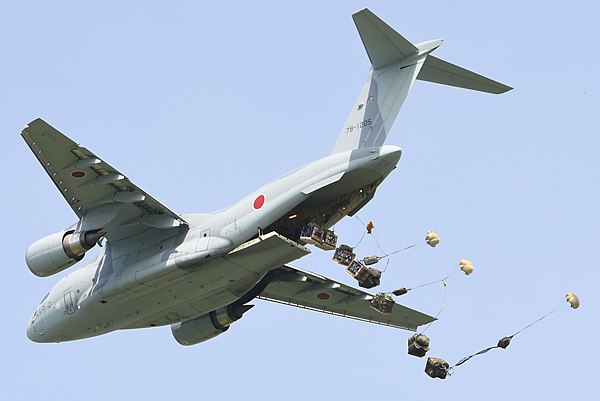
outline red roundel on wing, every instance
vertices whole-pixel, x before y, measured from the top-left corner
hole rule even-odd
[[[86,173],[83,171],[74,171],[70,173],[73,178],[81,178],[85,177]]]
[[[323,292],[316,294],[316,297],[318,300],[325,301],[329,300],[331,297],[331,295],[327,293]]]
[[[265,203],[266,199],[264,195],[263,196],[262,194],[257,197],[256,198],[253,203],[253,208],[257,210],[261,208],[262,208]]]

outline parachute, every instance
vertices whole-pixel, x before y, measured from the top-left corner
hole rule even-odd
[[[580,302],[578,297],[574,294],[571,292],[567,292],[566,296],[566,301],[570,304],[571,308],[576,309],[580,306]]]
[[[432,247],[436,247],[439,244],[440,240],[439,235],[434,231],[427,231],[425,239],[427,244]]]
[[[369,221],[367,225],[366,224],[366,229],[368,234],[372,234],[372,230],[374,229],[374,225],[373,221]]]
[[[471,261],[467,259],[461,259],[459,263],[459,266],[462,271],[467,275],[469,275],[475,270]]]

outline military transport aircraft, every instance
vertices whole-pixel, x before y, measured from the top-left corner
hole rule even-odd
[[[373,309],[369,293],[288,264],[309,253],[308,244],[330,250],[335,248],[336,235],[328,229],[344,217],[354,215],[373,198],[377,188],[400,161],[401,149],[384,143],[399,110],[415,79],[499,94],[512,88],[430,55],[443,43],[441,39],[414,45],[365,8],[352,16],[372,65],[366,82],[330,154],[264,186],[225,210],[206,214],[178,214],[166,207],[93,152],[79,145],[39,118],[31,122],[22,130],[22,136],[79,219],[72,226],[35,242],[26,252],[26,264],[34,274],[41,277],[53,275],[77,263],[95,245],[101,246],[95,261],[72,272],[58,282],[42,300],[30,320],[26,335],[34,342],[61,342],[97,336],[116,330],[170,325],[174,338],[182,345],[197,344],[221,334],[253,306],[247,303],[256,298],[413,331],[435,318],[398,304],[386,313]]]

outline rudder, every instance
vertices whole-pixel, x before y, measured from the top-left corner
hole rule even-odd
[[[422,66],[426,54],[421,54],[420,49],[407,40],[367,9],[352,15],[372,65],[368,78],[343,128],[333,149],[331,154],[360,148],[382,146],[394,120]]]

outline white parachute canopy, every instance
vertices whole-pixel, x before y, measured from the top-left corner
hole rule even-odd
[[[466,259],[461,259],[459,263],[459,266],[462,271],[467,275],[469,275],[474,271],[474,267],[472,262],[470,260]]]
[[[431,230],[426,233],[426,235],[425,239],[428,245],[431,245],[429,246],[434,247],[438,245],[440,241],[439,235],[434,231]]]

